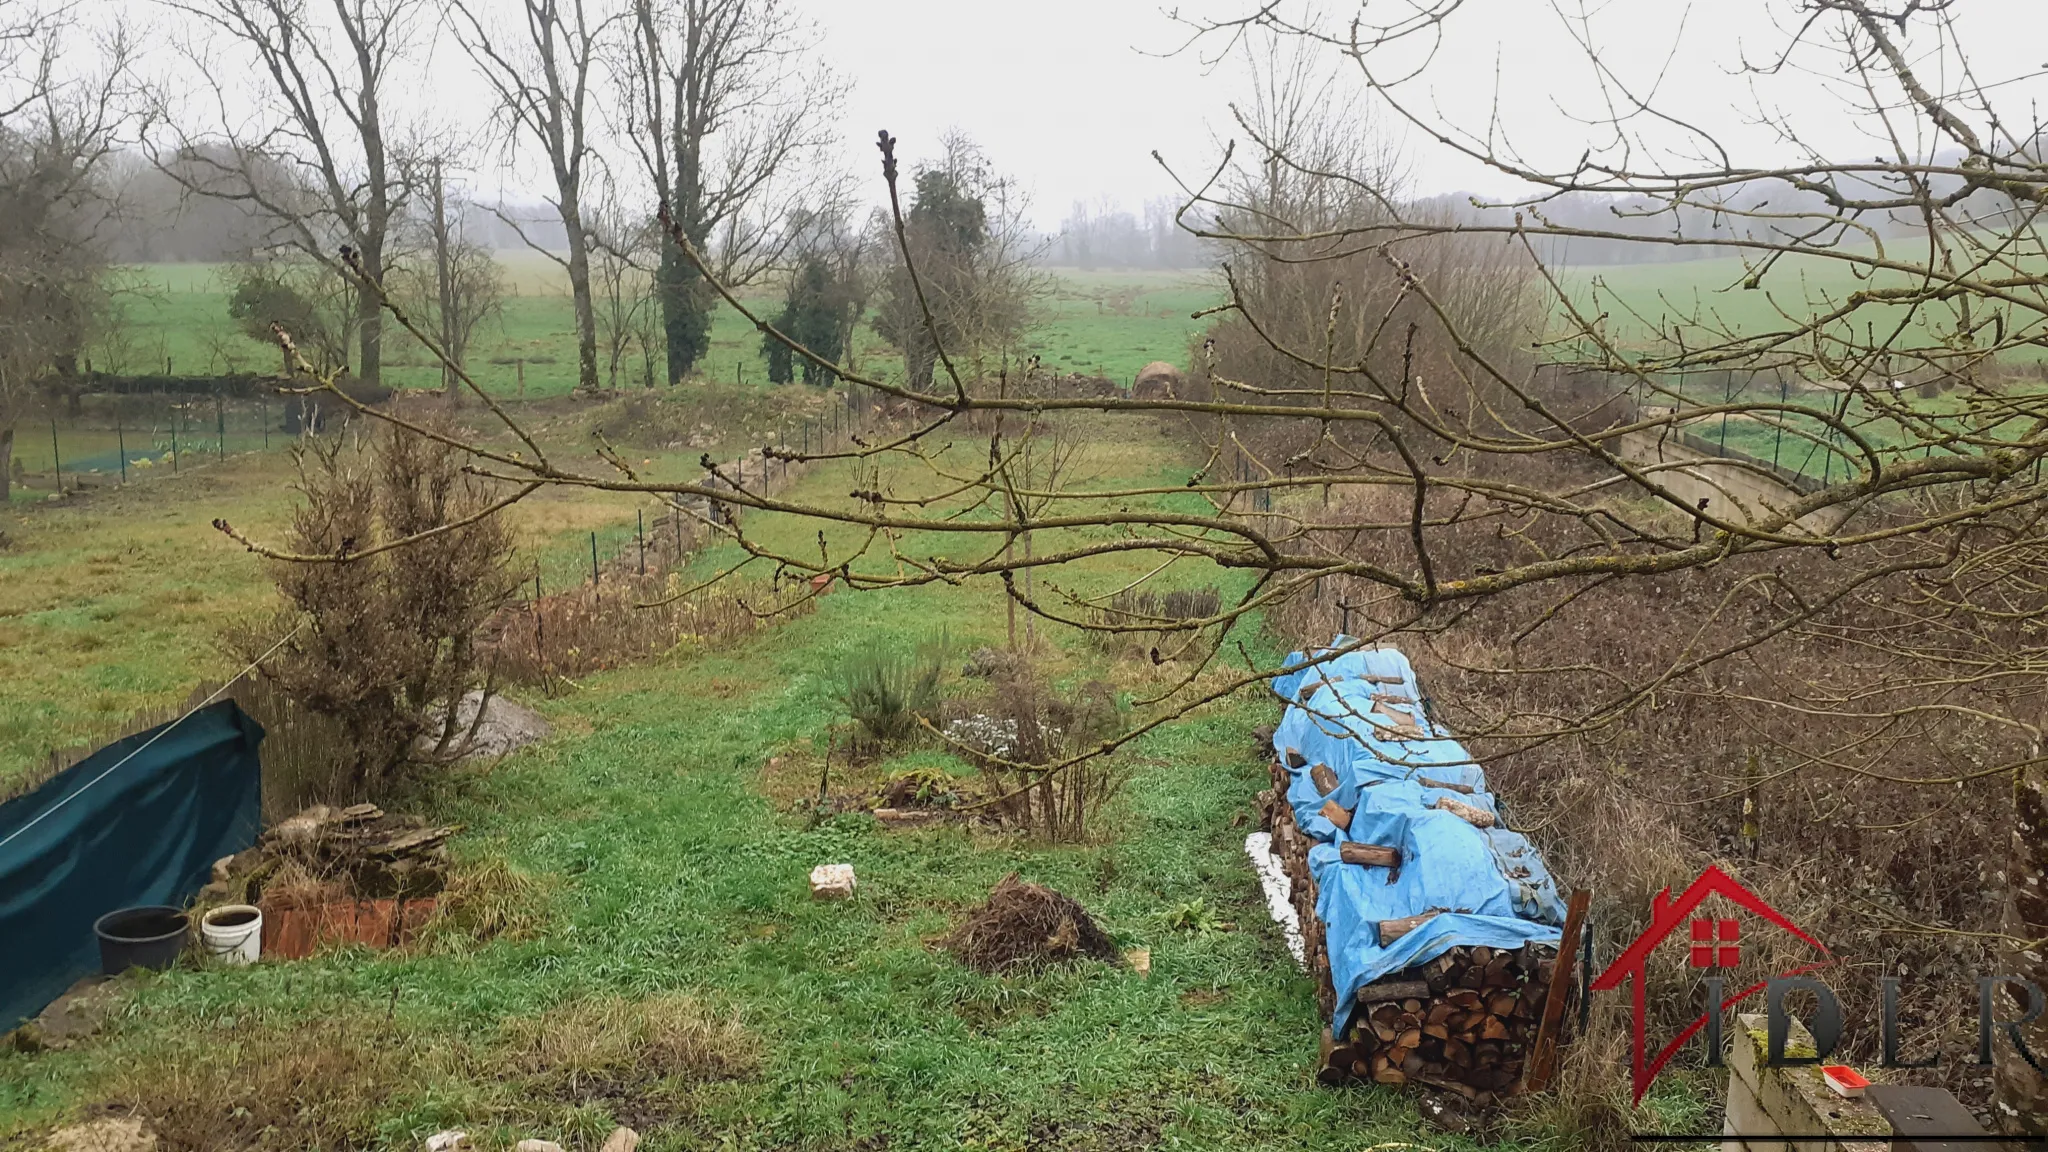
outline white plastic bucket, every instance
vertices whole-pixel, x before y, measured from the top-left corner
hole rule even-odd
[[[202,919],[200,927],[203,944],[209,955],[228,964],[238,965],[254,963],[260,955],[262,915],[257,907],[245,904],[223,906],[209,911]]]

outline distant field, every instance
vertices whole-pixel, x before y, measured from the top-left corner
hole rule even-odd
[[[1853,292],[1907,286],[1907,278],[1897,273],[1859,279],[1853,266],[1841,260],[1811,256],[1780,260],[1753,289],[1745,286],[1750,273],[1741,257],[1729,257],[1669,263],[1561,268],[1558,279],[1589,318],[1606,312],[1608,333],[1625,346],[1639,346],[1650,340],[1659,325],[1677,324],[1688,346],[1697,347],[1724,331],[1757,334],[1791,329],[1817,313],[1839,307]],[[1890,327],[1904,325],[1910,341],[1920,342],[1953,330],[1957,320],[1951,306],[1935,305],[1916,312],[1903,306],[1867,305],[1856,313],[1853,333],[1845,328],[1834,336],[1867,340],[1872,332],[1884,339]],[[2038,317],[2008,314],[2008,323],[2024,324],[2037,333],[2048,329]],[[2031,348],[2011,354],[2018,361],[2042,360],[2043,349]],[[1900,248],[1897,258],[1907,262],[1923,258]],[[1972,319],[1986,319],[1980,304]]]
[[[1059,371],[1079,371],[1128,381],[1144,364],[1161,359],[1182,363],[1197,324],[1187,316],[1220,296],[1197,272],[1086,272],[1059,270],[1042,324],[1029,341],[1030,349]],[[125,321],[94,364],[99,370],[123,373],[170,371],[174,376],[272,370],[279,353],[239,332],[226,314],[228,292],[218,264],[145,265],[130,269],[119,298]],[[565,272],[545,256],[523,250],[499,253],[512,292],[501,317],[487,324],[470,356],[470,368],[488,387],[507,394],[517,392],[518,362],[524,360],[525,395],[535,399],[568,393],[576,381],[576,346]],[[715,313],[711,350],[699,368],[703,376],[742,382],[766,381],[759,336],[737,312],[722,304]],[[427,355],[398,332],[385,346],[387,381],[405,387],[436,387],[439,374]],[[856,359],[863,370],[887,372],[901,362],[865,325],[856,342]],[[627,367],[622,387],[641,380],[638,360]],[[751,293],[769,309],[775,306],[773,291]]]

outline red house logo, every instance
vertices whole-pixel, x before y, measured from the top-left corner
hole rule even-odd
[[[1655,1077],[1672,1056],[1710,1021],[1705,1011],[1655,1054],[1648,1053],[1646,1036],[1645,965],[1658,946],[1675,935],[1685,949],[1688,966],[1700,969],[1731,969],[1740,962],[1744,940],[1742,919],[1695,915],[1708,897],[1718,895],[1767,925],[1781,929],[1814,949],[1820,959],[1779,975],[1785,977],[1801,975],[1833,963],[1827,949],[1761,898],[1715,866],[1710,866],[1675,900],[1667,887],[1654,899],[1650,926],[1589,985],[1592,991],[1611,991],[1628,981],[1632,992],[1632,1099],[1638,1103]],[[1760,981],[1723,1000],[1714,1010],[1725,1011],[1768,987],[1768,981]]]

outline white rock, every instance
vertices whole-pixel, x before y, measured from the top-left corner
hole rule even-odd
[[[530,1138],[519,1142],[514,1147],[514,1152],[566,1152],[561,1145],[551,1141]]]
[[[599,1152],[636,1152],[640,1138],[633,1129],[621,1126],[615,1129],[607,1138],[601,1147]]]
[[[471,1147],[466,1131],[450,1129],[436,1133],[427,1138],[425,1142],[426,1152],[453,1152]]]
[[[855,873],[852,864],[826,864],[815,867],[810,874],[811,891],[814,898],[825,900],[845,899],[853,896],[856,885]]]

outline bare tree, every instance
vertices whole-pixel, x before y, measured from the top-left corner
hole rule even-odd
[[[117,29],[98,44],[100,72],[61,75],[60,60],[75,60],[78,31],[64,11],[49,12],[13,4],[0,6],[0,507],[10,496],[15,425],[44,393],[78,378],[78,358],[108,311],[108,207],[102,185],[120,117],[120,80],[129,52],[125,31]]]
[[[616,391],[629,354],[638,344],[643,359],[642,383],[652,387],[651,356],[658,339],[658,324],[649,325],[649,317],[658,317],[658,306],[652,294],[652,269],[658,258],[658,241],[645,217],[637,219],[608,194],[586,218],[591,248],[592,291],[605,388]]]
[[[578,390],[593,393],[598,390],[597,327],[591,286],[590,241],[584,219],[585,181],[593,155],[587,127],[590,89],[608,30],[623,18],[623,12],[593,12],[590,0],[518,0],[524,23],[523,38],[496,31],[499,13],[473,0],[453,0],[451,16],[458,40],[491,86],[514,135],[527,135],[547,158],[555,192],[551,201],[563,225],[567,247],[566,259],[528,240],[528,245],[560,263],[569,277],[578,335]]]
[[[160,92],[142,139],[161,171],[191,193],[253,205],[268,223],[270,244],[289,247],[338,276],[346,274],[340,250],[346,247],[378,279],[390,271],[397,254],[390,243],[410,197],[390,100],[397,67],[406,60],[416,34],[421,0],[164,0],[170,8],[191,18],[210,39],[181,46],[189,65],[179,77],[209,76],[213,126],[195,135],[169,92]],[[371,387],[380,384],[383,317],[373,294],[362,295],[355,320],[357,378]],[[238,96],[223,79],[252,64],[264,114],[250,126],[236,110]],[[238,58],[230,62],[212,57],[212,38],[224,39]],[[269,177],[280,165],[294,177],[281,186]]]
[[[816,59],[817,32],[778,0],[633,0],[634,40],[625,69],[626,134],[630,137],[656,194],[723,284],[745,286],[781,262],[793,237],[782,225],[797,207],[838,200],[837,179],[817,172],[847,86]],[[716,295],[693,262],[667,243],[657,272],[670,385],[684,379],[706,351]]]
[[[413,263],[402,268],[398,278],[403,294],[416,302],[413,309],[434,333],[445,356],[442,372],[442,388],[451,401],[459,396],[457,373],[466,368],[468,351],[478,327],[501,313],[506,293],[504,275],[491,251],[470,238],[467,227],[473,206],[460,189],[452,189],[445,173],[445,160],[437,157],[424,162],[425,175],[416,179],[414,184],[425,189],[421,226],[427,235],[422,247],[430,258],[430,264]]]

